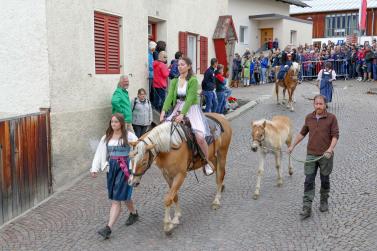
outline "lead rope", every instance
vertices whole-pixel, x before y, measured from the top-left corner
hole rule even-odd
[[[280,149],[281,152],[284,152],[288,154],[291,158],[297,162],[304,163],[311,163],[316,162],[320,160],[326,156],[324,154],[313,160],[302,160],[298,159],[291,154],[293,153],[288,153],[290,152],[286,151]],[[275,152],[279,150],[275,149],[269,148],[263,146],[261,148],[265,149],[266,150],[273,151]]]

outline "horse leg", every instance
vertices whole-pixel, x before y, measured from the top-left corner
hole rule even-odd
[[[213,202],[212,203],[212,209],[215,210],[219,209],[220,208],[220,204],[221,194],[223,190],[224,186],[223,183],[225,175],[226,156],[222,156],[222,155],[219,150],[217,156],[217,165],[216,176],[217,190],[215,198]]]
[[[280,186],[284,183],[283,182],[281,174],[281,151],[279,150],[277,151],[276,151],[274,155],[275,155],[276,167],[278,179],[277,180],[277,186],[281,187]]]
[[[178,191],[182,184],[185,178],[185,174],[181,173],[178,173],[173,179],[173,181],[170,190],[166,196],[165,199],[165,209],[164,226],[164,230],[167,235],[171,234],[172,231],[174,227],[174,225],[171,219],[170,213],[170,209],[173,203]]]
[[[258,149],[259,161],[259,167],[257,173],[257,177],[256,188],[253,197],[253,199],[258,199],[258,198],[260,194],[260,189],[261,179],[264,173],[264,164],[266,156],[262,149]]]
[[[293,174],[293,168],[291,164],[291,156],[289,153],[288,158],[289,158],[288,167],[288,172],[290,176]],[[286,144],[289,148],[292,142],[292,134],[290,133],[286,141]]]
[[[288,88],[288,92],[289,98],[287,105],[287,109],[288,107],[292,113],[294,110],[292,97],[293,95],[293,90],[290,88]]]
[[[280,80],[276,80],[275,85],[275,89],[277,100],[277,105],[279,105],[279,88],[278,81]]]
[[[181,209],[178,202],[178,195],[176,195],[174,199],[175,207],[174,217],[173,218],[171,222],[175,225],[178,225],[179,223],[179,218],[180,218],[182,214],[181,213]]]

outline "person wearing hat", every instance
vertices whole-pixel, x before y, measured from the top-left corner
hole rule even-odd
[[[148,68],[149,76],[148,74],[149,92],[149,99],[153,104],[153,98],[154,94],[152,84],[153,86],[153,76],[154,78],[153,65],[154,59],[153,54],[155,50],[157,45],[154,41],[150,41],[149,43],[148,50]]]

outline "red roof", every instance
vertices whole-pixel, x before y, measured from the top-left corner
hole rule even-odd
[[[216,27],[213,37],[213,39],[218,39],[235,40],[239,41],[238,40],[236,29],[235,29],[233,20],[231,15],[225,15],[223,16],[219,16],[219,18]]]

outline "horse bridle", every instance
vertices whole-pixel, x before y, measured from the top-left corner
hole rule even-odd
[[[143,172],[139,173],[134,173],[132,169],[131,170],[131,174],[135,177],[139,177],[143,176],[146,172],[151,166],[154,160],[157,158],[158,154],[157,153],[154,157],[152,150],[150,148],[148,151],[149,154],[147,168],[144,169]],[[139,141],[143,142],[146,145],[148,145],[146,141],[143,139]],[[153,142],[149,139],[148,137],[149,141]]]

